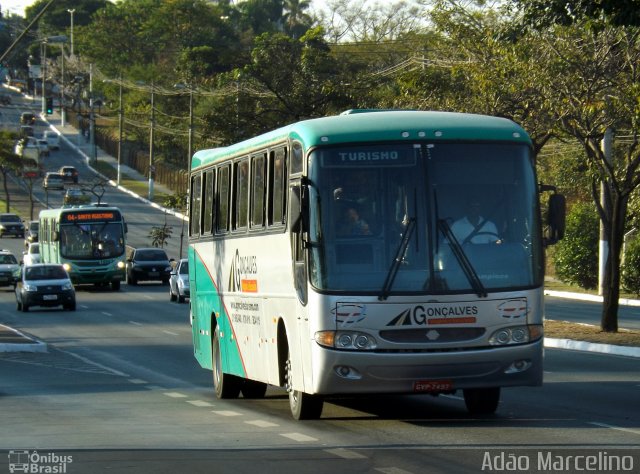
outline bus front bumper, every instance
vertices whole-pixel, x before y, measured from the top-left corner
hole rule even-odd
[[[543,339],[528,344],[446,352],[423,352],[381,353],[331,350],[314,344],[313,355],[313,386],[304,390],[309,393],[325,394],[400,393],[433,393],[452,392],[459,389],[518,386],[542,386],[543,362]]]

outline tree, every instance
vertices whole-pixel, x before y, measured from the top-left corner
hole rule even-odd
[[[586,19],[603,20],[610,22],[614,25],[623,26],[640,26],[640,6],[637,0],[510,0],[513,4],[523,12],[524,23],[544,28],[556,24],[568,26],[576,23],[580,23]]]
[[[0,131],[0,173],[2,174],[5,197],[5,212],[10,212],[10,195],[7,182],[9,173],[14,172],[20,174],[22,170],[25,166],[32,166],[37,165],[34,161],[29,158],[23,158],[13,153],[15,140],[18,136],[14,133],[4,129]]]
[[[284,23],[284,31],[295,39],[300,37],[310,28],[313,23],[312,19],[305,11],[309,9],[311,3],[307,0],[285,0],[283,5],[285,13],[283,17]]]

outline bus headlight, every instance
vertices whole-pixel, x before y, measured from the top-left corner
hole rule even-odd
[[[67,263],[65,263],[64,262],[63,267],[67,272],[70,272],[71,270],[71,265]]]
[[[125,263],[122,261],[118,261],[116,265],[118,269],[124,269],[125,267]]]
[[[377,343],[374,337],[366,333],[355,331],[323,331],[315,333],[314,340],[321,346],[339,349],[350,350],[362,350],[366,351],[375,349],[377,347]]]
[[[543,334],[543,325],[525,325],[523,326],[517,326],[502,328],[494,332],[489,339],[490,344],[494,346],[521,344],[531,342],[541,338]]]

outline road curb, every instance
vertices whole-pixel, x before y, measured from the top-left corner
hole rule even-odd
[[[587,352],[591,352],[622,356],[640,358],[640,348],[636,347],[624,346],[596,343],[567,339],[545,338],[544,341],[544,346],[550,348],[555,348],[579,351]]]
[[[48,352],[48,348],[45,342],[35,339],[13,328],[4,325],[0,325],[0,330],[5,336],[5,340],[8,333],[13,333],[8,337],[14,340],[11,342],[0,343],[0,352]]]

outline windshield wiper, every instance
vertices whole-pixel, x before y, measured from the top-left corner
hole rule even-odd
[[[465,275],[476,293],[480,297],[487,297],[488,295],[479,277],[460,244],[453,233],[447,221],[443,219],[438,219],[438,227],[450,244],[452,251],[460,265]]]
[[[378,300],[382,301],[387,299],[395,278],[402,262],[412,234],[416,226],[415,218],[408,218],[405,229],[400,242],[395,256],[384,283],[383,287],[379,296],[378,295]]]

